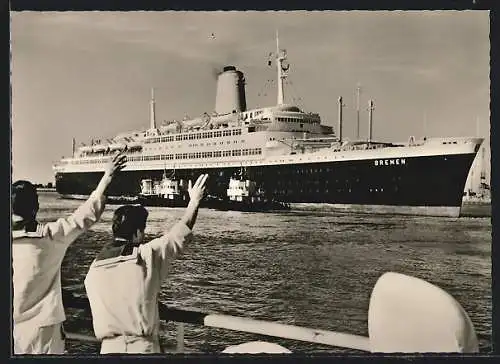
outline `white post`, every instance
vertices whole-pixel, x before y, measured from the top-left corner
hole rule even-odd
[[[359,140],[360,136],[360,98],[361,86],[358,82],[357,89],[357,124],[356,135],[356,139]]]
[[[369,110],[369,115],[368,138],[368,142],[371,142],[372,140],[372,132],[373,114],[374,107],[373,104],[373,100],[369,100],[369,107],[368,112]]]
[[[343,105],[342,101],[342,97],[341,95],[338,99],[338,139],[341,144],[342,142],[342,109],[344,105]]]
[[[176,333],[176,339],[177,343],[176,350],[178,353],[183,353],[184,351],[184,324],[181,322],[177,322],[176,325],[177,332]]]
[[[154,92],[154,88],[152,88],[151,91],[150,111],[150,129],[154,129],[156,128],[155,111],[155,105]]]

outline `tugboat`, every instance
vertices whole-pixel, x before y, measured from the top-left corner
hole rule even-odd
[[[207,198],[206,207],[222,210],[228,210],[254,212],[263,211],[290,210],[289,204],[283,203],[266,197],[264,190],[261,188],[257,188],[257,183],[247,177],[246,173],[241,167],[239,176],[233,176],[230,178],[228,187],[226,191],[227,199]]]
[[[172,178],[168,178],[165,170],[161,180],[154,180],[150,178],[144,179],[141,180],[141,191],[138,196],[138,203],[147,206],[174,207],[183,207],[187,206],[188,200],[186,193],[182,192],[181,183],[175,179],[175,170],[173,173]]]

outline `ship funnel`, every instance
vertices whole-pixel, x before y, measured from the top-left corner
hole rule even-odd
[[[239,112],[246,111],[245,82],[244,76],[242,72],[237,70],[234,66],[225,66],[222,73],[218,75],[215,108],[215,112],[218,114],[229,114],[235,112]]]

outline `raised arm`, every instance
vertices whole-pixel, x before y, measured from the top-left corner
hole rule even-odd
[[[180,222],[186,225],[190,229],[192,229],[196,221],[199,205],[204,196],[206,189],[205,184],[209,174],[201,174],[198,178],[193,187],[190,179],[188,185],[188,191],[190,200],[186,209],[185,213],[181,219]]]
[[[165,261],[169,258],[173,259],[183,252],[185,243],[189,241],[191,237],[191,231],[196,221],[197,216],[200,203],[204,196],[206,188],[205,184],[208,177],[208,174],[201,174],[193,186],[189,180],[188,189],[190,200],[184,214],[178,223],[176,223],[168,233],[157,239],[155,239],[148,243],[151,247],[155,255],[159,256],[161,262]]]
[[[119,171],[125,167],[126,157],[122,152],[118,152],[106,166],[104,174],[95,190],[91,194],[88,200],[83,204],[72,214],[68,217],[64,218],[59,218],[56,222],[49,223],[44,226],[44,235],[63,243],[70,244],[81,234],[87,230],[95,223],[99,220],[104,209],[105,205],[105,194],[108,186]]]

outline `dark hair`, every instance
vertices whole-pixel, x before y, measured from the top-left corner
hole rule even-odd
[[[28,181],[23,180],[19,180],[12,184],[11,200],[12,204],[12,213],[22,217],[23,219],[27,220],[34,219],[38,210],[39,206],[38,200],[38,196],[36,188],[33,184]]]
[[[147,210],[143,206],[139,205],[124,205],[115,210],[112,225],[113,236],[129,240],[131,240],[133,236],[138,229],[144,231],[148,214]]]

